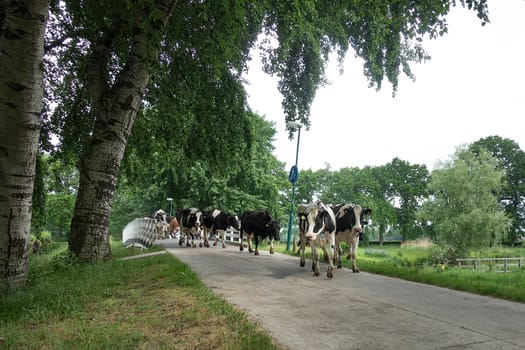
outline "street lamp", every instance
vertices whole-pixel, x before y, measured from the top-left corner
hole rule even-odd
[[[170,202],[170,218],[172,215],[172,210],[173,198],[169,197],[165,199]]]
[[[289,180],[292,184],[292,193],[290,211],[289,216],[288,227],[287,246],[286,250],[288,251],[290,250],[290,246],[292,234],[292,225],[294,208],[295,198],[295,190],[296,186],[295,185],[298,179],[299,174],[297,165],[298,163],[299,146],[300,140],[300,134],[302,125],[299,123],[290,121],[286,123],[288,127],[291,131],[298,131],[295,165],[290,169]]]

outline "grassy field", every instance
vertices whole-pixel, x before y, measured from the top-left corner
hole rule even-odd
[[[425,244],[424,247],[418,246],[407,246],[403,247],[387,246],[380,247],[376,246],[367,247],[363,246],[358,247],[357,265],[361,271],[389,276],[459,290],[521,302],[525,302],[525,267],[506,273],[496,272],[494,267],[488,266],[484,269],[477,270],[467,269],[462,269],[454,265],[440,264],[439,248]],[[469,257],[525,257],[525,248],[508,248],[499,247],[485,249],[471,253]],[[286,244],[277,245],[276,251],[286,253]],[[342,260],[345,267],[351,266],[345,255]],[[306,256],[311,260],[310,248],[306,248]]]
[[[16,292],[0,296],[0,349],[279,349],[272,339],[254,323],[249,321],[244,313],[236,309],[211,293],[188,267],[167,253],[140,259],[122,260],[117,258],[139,252],[121,248],[119,244],[113,244],[114,259],[108,262],[89,265],[77,264],[65,254],[65,245],[58,245],[47,254],[31,258],[30,276],[26,288]]]
[[[280,349],[279,345],[244,314],[210,292],[187,266],[166,253],[145,258],[125,260],[119,258],[142,253],[140,249],[124,249],[118,242],[113,245],[114,260],[90,265],[78,264],[66,254],[65,244],[57,244],[46,254],[32,256],[29,279],[26,288],[0,297],[0,349]],[[435,247],[362,247],[358,251],[357,264],[361,270],[520,302],[525,302],[525,269],[508,273],[498,273],[489,269],[474,271],[437,263],[439,252]],[[472,253],[471,257],[510,257],[525,256],[525,248],[494,248]],[[277,244],[277,251],[286,253],[286,244]],[[348,267],[350,262],[344,258],[342,263]],[[146,252],[161,250],[153,248]]]

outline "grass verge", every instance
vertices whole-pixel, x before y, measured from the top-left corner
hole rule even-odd
[[[157,255],[145,258],[128,260],[114,259],[105,263],[91,264],[78,264],[67,259],[64,247],[59,247],[46,255],[31,259],[30,278],[25,288],[0,297],[0,349],[279,349],[270,336],[247,319],[246,315],[212,293],[187,266],[168,254]],[[113,254],[121,255],[117,247]],[[123,255],[130,253],[122,251]]]
[[[423,248],[419,247],[364,247],[360,246],[357,255],[357,266],[362,271],[433,285],[514,301],[525,303],[525,269],[504,273],[487,270],[466,270],[450,265],[436,264],[432,247]],[[470,257],[514,257],[525,256],[525,248],[488,248],[482,251],[472,253]],[[294,255],[299,255],[286,252],[286,244],[280,244],[275,247],[278,252]],[[344,254],[342,261],[344,267],[351,268],[351,263]],[[310,247],[305,250],[306,259],[311,259]],[[321,259],[324,254],[320,251]]]

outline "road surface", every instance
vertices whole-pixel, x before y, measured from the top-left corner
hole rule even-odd
[[[525,349],[525,304],[507,301],[363,272],[356,274],[347,269],[337,270],[333,279],[326,278],[326,265],[321,265],[321,277],[314,277],[311,268],[311,261],[307,261],[306,268],[301,268],[297,257],[280,254],[271,255],[263,250],[259,256],[239,251],[237,246],[202,248],[179,247],[174,240],[156,241],[156,244],[165,246],[168,252],[189,266],[209,288],[232,304],[246,311],[247,315],[268,331],[277,342],[292,350],[323,349],[401,349],[423,350],[428,349]]]

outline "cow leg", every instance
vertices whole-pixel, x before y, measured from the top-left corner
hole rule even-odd
[[[326,247],[326,238],[322,237],[320,237],[321,249],[322,247],[323,254],[323,258],[325,263],[328,263],[329,261],[329,256]]]
[[[357,235],[356,235],[353,240],[352,244],[350,246],[350,253],[352,261],[352,271],[355,273],[359,273],[359,270],[356,265],[356,252],[358,245],[359,239]]]
[[[300,253],[300,266],[303,267],[305,266],[305,255],[306,239],[303,233],[301,233],[300,236],[300,245],[299,249]]]
[[[251,241],[254,235],[252,234],[248,234],[247,236],[247,240],[249,253],[253,253],[254,251],[251,246]]]
[[[334,264],[337,263],[337,268],[340,269],[342,268],[342,259],[341,259],[343,252],[343,250],[340,243],[338,244],[336,243],[334,251]]]
[[[259,236],[257,235],[255,235],[255,255],[259,255],[258,247],[259,241]]]
[[[191,247],[191,238],[192,240],[191,234],[188,230],[186,233],[186,247]]]
[[[316,244],[311,241],[310,244],[312,251],[312,269],[316,277],[320,275],[319,256],[319,252],[318,252]]]
[[[333,278],[333,262],[335,246],[335,233],[325,234],[325,243],[327,246],[328,254],[329,262],[328,260],[329,266],[327,272],[327,277],[329,278]]]
[[[203,236],[204,244],[203,242],[204,247],[210,247],[209,242],[209,236],[210,232],[206,229],[204,229],[202,230],[203,234]]]
[[[273,239],[270,239],[270,254],[274,254],[274,252]]]
[[[218,244],[218,242],[220,238],[220,231],[214,231],[215,239],[213,245],[213,246],[217,246]]]
[[[226,235],[225,230],[221,230],[219,234],[220,234],[222,243],[222,248],[225,249],[226,247],[225,241],[225,237]]]
[[[240,252],[241,251],[245,250],[244,249],[243,242],[243,232],[242,228],[239,234]]]

